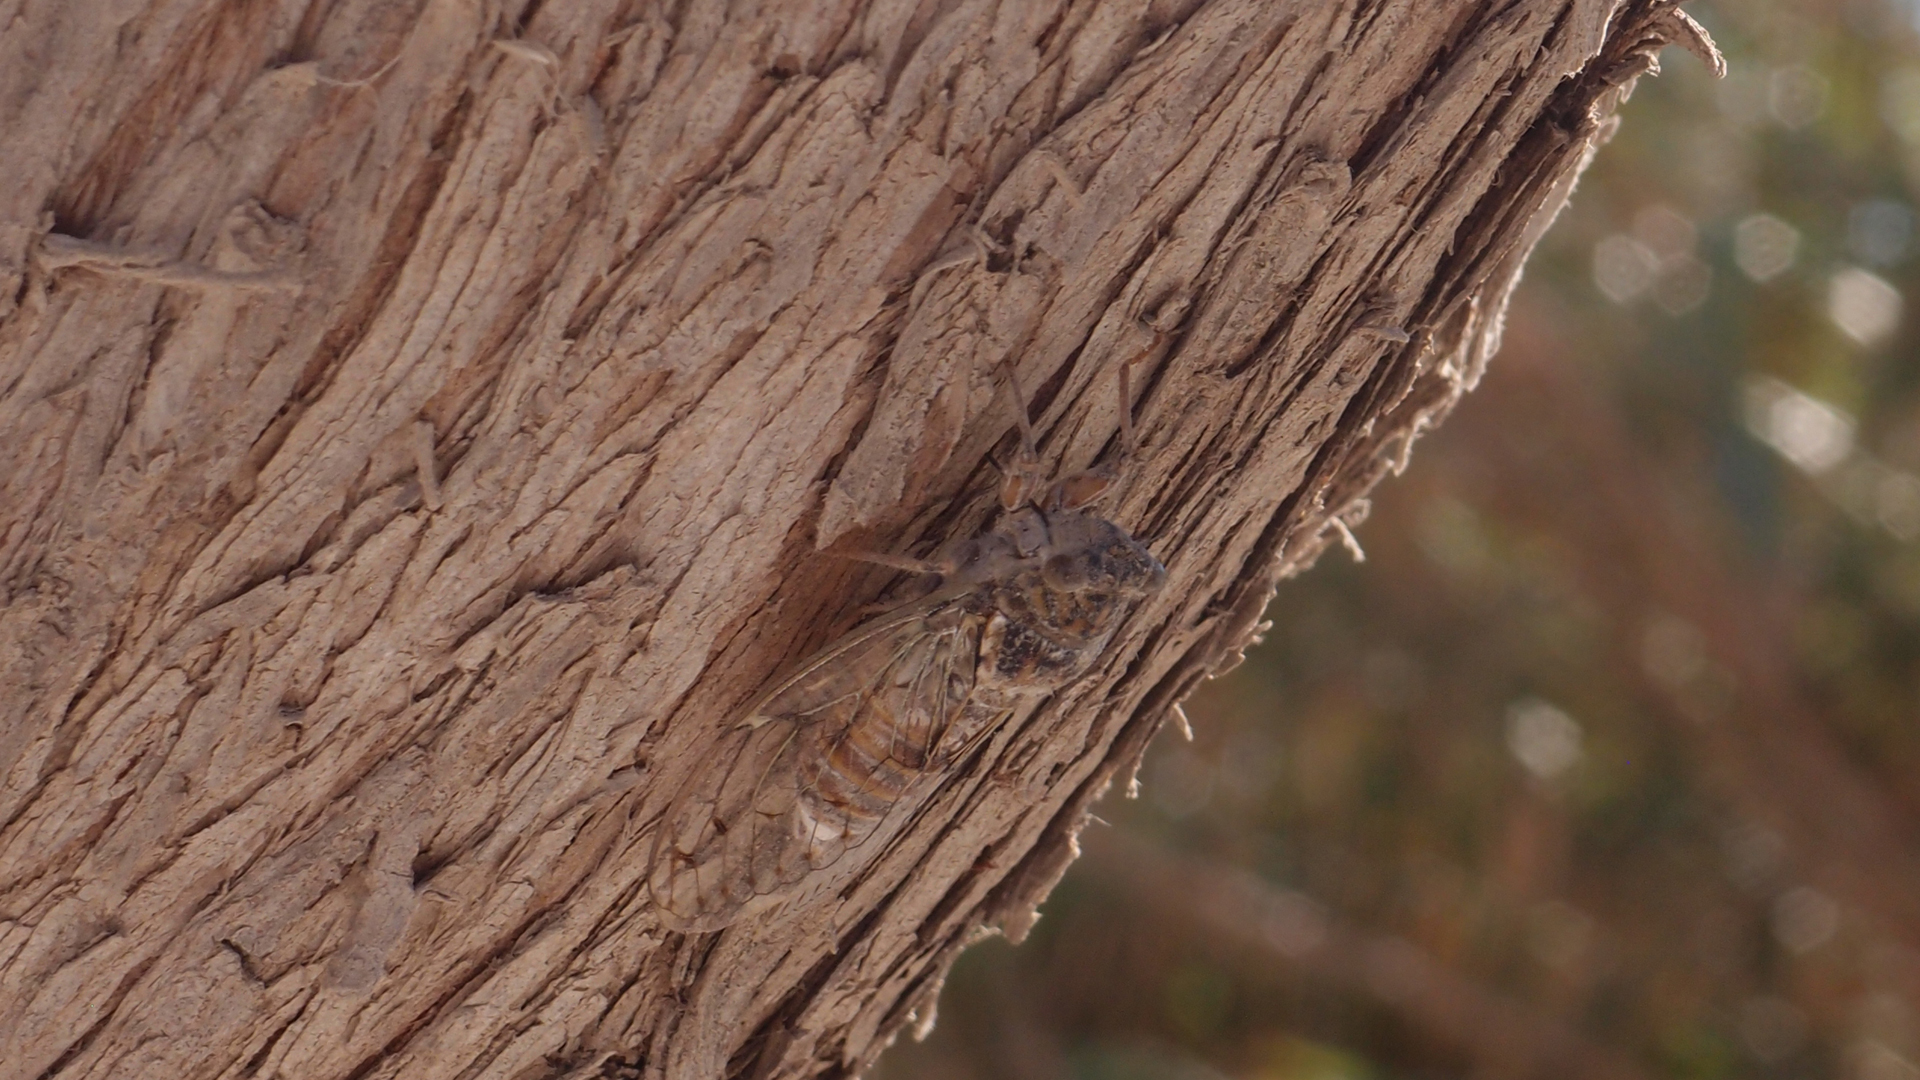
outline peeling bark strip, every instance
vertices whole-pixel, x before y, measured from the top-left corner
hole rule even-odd
[[[78,0],[0,16],[0,441],[12,458],[0,482],[0,1077],[835,1076],[859,1070],[903,1024],[927,1020],[945,968],[987,926],[1020,931],[1070,860],[1083,815],[1196,682],[1229,663],[1253,632],[1274,578],[1305,566],[1486,363],[1506,294],[1632,79],[1688,23],[1663,2],[1606,0],[856,4],[467,3],[454,0]],[[1138,475],[1111,514],[1168,565],[1169,586],[1129,618],[1092,674],[1006,725],[847,888],[707,936],[664,931],[646,895],[650,831],[730,717],[781,669],[859,620],[889,576],[819,549],[919,552],[982,527],[1013,420],[992,389],[995,364],[1016,361],[1049,465],[1081,469],[1114,439],[1113,366],[1137,353]]]

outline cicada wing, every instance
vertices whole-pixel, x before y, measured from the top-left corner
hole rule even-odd
[[[780,815],[761,812],[760,804],[779,792],[779,784],[767,785],[767,779],[790,773],[794,731],[791,724],[756,728],[738,727],[724,734],[711,751],[711,764],[694,775],[669,808],[654,839],[649,886],[657,905],[679,929],[700,930],[721,926],[757,894],[751,862],[738,854],[753,849],[755,832],[764,834]]]
[[[852,632],[824,648],[752,706],[747,716],[717,744],[711,766],[697,773],[669,807],[655,839],[649,887],[669,923],[699,932],[725,926],[755,899],[775,897],[866,841],[901,800],[915,797],[930,766],[936,766],[940,740],[971,692],[979,639],[978,625],[950,598],[938,597]]]

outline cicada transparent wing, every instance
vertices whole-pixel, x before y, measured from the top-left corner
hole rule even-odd
[[[774,901],[870,839],[887,818],[925,795],[927,780],[952,761],[954,731],[973,691],[982,622],[954,596],[936,596],[851,632],[813,656],[754,705],[718,745],[713,759],[675,799],[655,836],[649,887],[668,924],[691,932],[725,927],[755,900]]]

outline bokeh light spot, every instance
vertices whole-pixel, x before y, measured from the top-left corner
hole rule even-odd
[[[1825,111],[1829,94],[1828,80],[1806,65],[1794,64],[1775,69],[1769,77],[1767,92],[1768,111],[1777,123],[1791,130],[1803,128],[1817,121]]]
[[[1697,227],[1690,219],[1664,204],[1653,204],[1642,209],[1634,216],[1633,235],[1641,241],[1661,260],[1672,259],[1692,254],[1697,241]]]
[[[1668,261],[1660,274],[1653,295],[1656,305],[1670,315],[1679,316],[1696,310],[1702,306],[1710,295],[1712,280],[1712,271],[1708,265],[1689,253]]]
[[[1829,316],[1838,328],[1851,339],[1864,346],[1877,345],[1891,336],[1901,323],[1903,297],[1894,286],[1871,272],[1857,268],[1848,268],[1835,273],[1829,284],[1828,303]]]
[[[1326,943],[1329,933],[1328,919],[1321,906],[1308,897],[1292,890],[1274,890],[1262,913],[1259,929],[1262,936],[1279,954],[1292,958],[1301,958],[1313,952]]]
[[[1785,842],[1778,833],[1756,823],[1745,822],[1728,830],[1723,839],[1723,849],[1728,876],[1740,888],[1755,890],[1763,887],[1779,873],[1785,853]]]
[[[1776,899],[1772,913],[1772,929],[1776,940],[1793,954],[1804,955],[1825,944],[1837,933],[1840,922],[1840,910],[1834,901],[1811,887],[1801,886],[1789,890]]]
[[[1797,257],[1801,241],[1799,230],[1772,214],[1758,213],[1748,216],[1739,222],[1734,231],[1734,261],[1744,275],[1759,283],[1770,281],[1791,268]]]
[[[1916,1041],[1916,1018],[1913,1008],[1902,994],[1880,990],[1865,996],[1854,1008],[1852,1020],[1860,1037],[1878,1040],[1891,1046],[1912,1048]],[[1900,947],[1889,948],[1884,942],[1868,953],[1868,963],[1881,977],[1892,973],[1886,969],[1891,965],[1903,965],[1912,961],[1912,956],[1899,957]]]
[[[1517,761],[1540,780],[1552,780],[1577,764],[1583,753],[1581,728],[1573,718],[1557,707],[1541,699],[1529,697],[1515,702],[1507,709],[1507,744]]]
[[[1920,145],[1920,67],[1903,67],[1890,72],[1882,80],[1880,106],[1881,117],[1894,134],[1910,145]]]
[[[1920,477],[1864,456],[1849,463],[1830,490],[1833,497],[1848,514],[1863,525],[1881,527],[1901,541],[1920,540]]]
[[[1911,542],[1920,539],[1920,476],[1891,469],[1880,483],[1876,495],[1876,516],[1881,526],[1896,538],[1904,542]]]
[[[1642,640],[1641,659],[1643,668],[1653,681],[1669,691],[1683,689],[1699,678],[1705,669],[1707,659],[1705,638],[1695,626],[1677,617],[1663,614],[1650,620]]]
[[[1749,432],[1803,471],[1816,475],[1826,473],[1845,460],[1853,450],[1855,423],[1851,416],[1776,379],[1763,376],[1748,380],[1743,393],[1744,418]]]
[[[1596,287],[1612,302],[1623,304],[1638,298],[1652,286],[1659,268],[1658,256],[1642,242],[1628,235],[1616,234],[1600,241],[1594,249],[1592,274]]]
[[[1920,1080],[1920,1068],[1887,1045],[1875,1039],[1864,1039],[1855,1044],[1850,1055],[1853,1075],[1858,1080]]]

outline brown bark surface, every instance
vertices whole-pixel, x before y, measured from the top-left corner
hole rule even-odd
[[[476,3],[459,0],[13,0],[0,6],[0,433],[0,929],[0,1077],[433,1077],[845,1075],[930,1008],[946,966],[986,928],[1020,934],[1069,861],[1090,803],[1128,771],[1175,704],[1248,641],[1276,577],[1304,565],[1365,508],[1364,494],[1475,379],[1495,345],[1506,291],[1600,137],[1621,89],[1685,21],[1649,0],[1076,2]],[[1114,446],[1116,365],[1143,352],[1131,401],[1142,450],[1112,515],[1168,565],[1169,587],[1133,613],[1091,674],[1008,723],[844,889],[706,936],[664,930],[645,890],[652,825],[731,717],[776,673],[860,620],[896,576],[824,550],[920,552],[983,527],[1014,422],[995,365],[1016,362],[1048,462],[1079,469]]]

